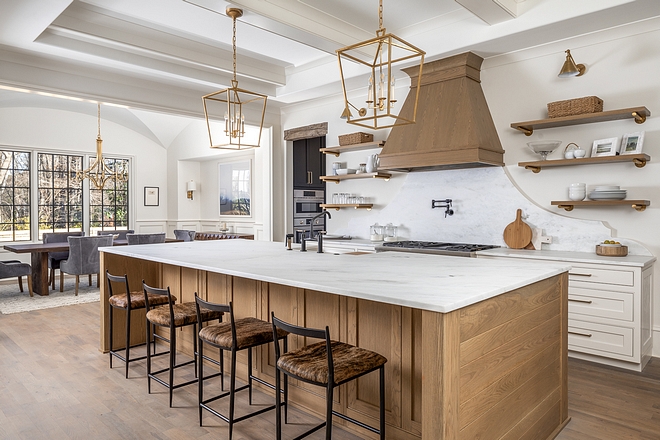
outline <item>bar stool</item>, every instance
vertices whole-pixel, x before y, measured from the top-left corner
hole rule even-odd
[[[168,343],[170,348],[166,351],[152,355],[147,347],[147,365],[148,392],[151,393],[151,383],[152,379],[169,389],[169,406],[172,408],[173,390],[197,382],[197,379],[174,385],[174,369],[194,363],[196,377],[198,360],[197,345],[197,324],[216,319],[221,320],[223,313],[205,309],[201,310],[199,320],[195,302],[174,304],[169,287],[162,289],[149,286],[143,281],[144,296],[147,312],[146,316],[147,324],[147,341],[151,340],[151,325],[169,328],[169,339],[164,337],[158,337]],[[193,359],[180,364],[176,364],[176,329],[193,324]],[[160,370],[152,372],[151,358],[169,353],[169,366]],[[163,296],[167,298],[166,305],[152,307],[151,295]],[[169,371],[169,378],[167,382],[156,376],[164,371]],[[221,375],[223,371],[208,377],[209,378]],[[212,358],[203,358],[215,363]]]
[[[271,312],[273,333],[283,330],[291,334],[325,340],[290,352],[280,353],[279,344],[275,344],[276,368],[276,439],[281,440],[282,432],[279,391],[280,387],[280,372],[299,380],[326,388],[326,421],[314,427],[297,437],[296,440],[303,438],[326,426],[326,440],[332,440],[332,419],[333,415],[380,435],[381,440],[385,439],[385,398],[384,365],[388,360],[380,354],[344,343],[331,340],[328,326],[323,330],[300,327],[280,321]],[[358,378],[379,369],[380,396],[379,405],[380,425],[378,429],[332,410],[334,387]]]
[[[234,417],[235,393],[247,388],[249,392],[248,403],[252,405],[252,382],[256,381],[274,390],[275,386],[252,375],[252,348],[277,340],[283,340],[286,348],[286,338],[288,333],[282,330],[274,332],[271,324],[265,321],[250,317],[238,319],[234,318],[232,302],[227,305],[210,303],[201,299],[196,295],[196,310],[199,315],[204,308],[221,313],[229,313],[230,321],[206,326],[200,329],[198,336],[199,353],[202,357],[204,343],[220,349],[221,358],[225,349],[231,352],[230,391],[204,400],[203,388],[203,361],[199,362],[198,370],[199,416],[200,426],[202,426],[202,409],[206,410],[229,424],[229,440],[232,440],[233,424],[276,408],[276,405],[272,405],[239,417]],[[248,384],[237,389],[235,384],[236,374],[236,362],[237,352],[248,349]],[[229,410],[229,417],[225,416],[209,406],[210,403],[226,396],[230,395]],[[285,380],[284,395],[285,415],[288,398],[288,386]],[[221,385],[221,390],[225,389]]]
[[[111,275],[106,269],[106,275],[108,282],[109,303],[110,307],[109,312],[109,355],[110,367],[112,370],[113,364],[113,357],[116,357],[125,363],[125,377],[128,379],[129,363],[145,359],[145,356],[134,358],[130,358],[130,346],[131,312],[133,310],[142,309],[146,307],[145,298],[143,292],[138,291],[132,292],[130,290],[127,275],[119,276]],[[118,352],[113,349],[113,308],[122,309],[126,311],[126,325],[125,357]],[[162,296],[150,295],[149,300],[151,306],[155,306],[167,304],[167,297]],[[113,291],[113,283],[123,283],[125,293],[119,293],[115,294]],[[132,347],[136,347],[145,344],[138,344]],[[176,297],[171,299],[176,302]]]

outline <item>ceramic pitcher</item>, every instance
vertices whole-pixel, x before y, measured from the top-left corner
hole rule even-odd
[[[367,158],[366,167],[366,171],[369,173],[376,172],[379,164],[379,159],[377,154],[372,154],[374,155],[369,155]]]

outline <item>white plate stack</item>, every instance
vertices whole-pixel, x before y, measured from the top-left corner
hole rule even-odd
[[[622,200],[626,198],[627,192],[626,190],[621,190],[619,186],[607,185],[601,186],[595,186],[589,194],[588,198],[592,200]]]

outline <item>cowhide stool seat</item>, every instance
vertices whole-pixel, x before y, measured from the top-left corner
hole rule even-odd
[[[231,302],[227,305],[211,303],[200,299],[196,294],[197,313],[201,314],[201,310],[207,309],[229,314],[229,321],[210,325],[199,329],[199,354],[202,355],[204,343],[220,349],[221,360],[224,350],[231,351],[230,391],[205,399],[203,388],[205,379],[203,375],[203,362],[199,362],[198,371],[199,395],[199,422],[202,427],[202,410],[206,410],[229,424],[229,440],[232,440],[233,424],[273,409],[277,406],[272,405],[238,417],[234,416],[235,400],[235,393],[245,389],[249,390],[248,404],[252,405],[252,382],[256,381],[274,390],[275,386],[252,375],[252,348],[277,340],[284,340],[286,345],[287,332],[280,330],[274,333],[271,323],[251,317],[235,319]],[[236,361],[237,351],[248,350],[248,383],[242,387],[236,388]],[[228,416],[222,414],[209,406],[210,403],[226,396],[230,396]],[[284,396],[286,413],[287,392],[288,388],[285,381]],[[222,383],[220,391],[225,391]]]
[[[279,406],[280,372],[296,379],[326,388],[326,420],[295,438],[301,439],[326,426],[326,440],[332,439],[332,416],[335,415],[379,435],[381,440],[385,440],[385,397],[384,366],[388,359],[377,353],[344,343],[331,340],[328,326],[324,330],[299,327],[280,320],[272,314],[272,332],[284,331],[296,335],[325,340],[290,352],[281,353],[279,345],[275,343],[276,369],[276,440],[282,439],[282,426]],[[379,430],[333,410],[333,391],[335,387],[377,370],[379,371],[380,398],[379,403]]]
[[[108,291],[109,297],[108,301],[110,306],[109,313],[109,357],[110,367],[112,370],[113,364],[113,357],[116,357],[125,363],[125,377],[128,379],[129,363],[145,359],[147,355],[134,358],[130,358],[130,349],[145,344],[139,344],[131,347],[130,342],[131,316],[133,310],[144,309],[146,305],[144,294],[142,291],[130,291],[128,279],[128,275],[118,276],[112,275],[106,270],[106,275],[108,283]],[[126,313],[126,324],[125,335],[124,356],[120,355],[121,350],[115,350],[113,344],[113,309],[123,309]],[[167,304],[168,298],[164,296],[153,295],[149,296],[150,306],[155,306]],[[115,293],[112,285],[122,285],[125,293]],[[177,298],[172,298],[173,302]]]
[[[194,363],[195,375],[197,374],[198,355],[197,348],[197,324],[217,319],[221,320],[223,312],[201,309],[199,320],[195,302],[175,304],[171,295],[169,287],[162,289],[149,286],[143,282],[144,295],[147,312],[146,316],[147,324],[147,341],[151,340],[151,331],[152,325],[169,329],[169,338],[162,337],[158,338],[169,343],[169,350],[151,355],[147,348],[147,365],[148,392],[151,393],[151,383],[152,379],[169,389],[169,406],[172,408],[173,390],[197,382],[197,378],[178,384],[174,384],[174,369]],[[179,364],[176,363],[176,329],[189,325],[193,325],[193,359]],[[169,367],[152,372],[152,357],[169,354]],[[167,298],[165,305],[153,307],[151,297],[154,296]],[[169,380],[165,381],[156,375],[169,371]],[[216,361],[210,358],[203,358],[215,363]],[[222,374],[221,372],[207,378],[210,378]]]

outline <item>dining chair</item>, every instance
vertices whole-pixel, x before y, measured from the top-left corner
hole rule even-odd
[[[132,233],[126,234],[127,244],[130,245],[147,244],[164,243],[166,238],[166,233],[139,233],[138,234]]]
[[[75,295],[78,296],[79,284],[79,277],[86,274],[90,275],[90,286],[91,284],[91,274],[97,274],[97,285],[100,284],[99,274],[100,266],[100,257],[98,249],[100,247],[113,246],[113,238],[110,234],[100,236],[78,237],[68,237],[69,247],[69,257],[60,263],[60,271],[63,273],[71,274],[76,276],[75,283]]]
[[[196,232],[192,230],[174,230],[174,234],[176,239],[181,240],[185,242],[190,241],[194,241],[195,239]]]
[[[0,262],[0,279],[16,277],[18,278],[18,283],[20,291],[23,292],[22,276],[27,276],[28,286],[28,290],[31,297],[33,296],[31,272],[31,265],[27,263],[24,263],[18,260],[8,260]]]
[[[97,231],[97,236],[104,235],[117,235],[117,240],[127,240],[126,235],[130,233],[134,233],[134,230],[130,229],[128,230],[103,230]]]
[[[55,270],[60,268],[60,263],[68,258],[70,252],[66,251],[59,252],[48,252],[48,266],[50,269],[49,284],[51,285],[51,289],[55,290]],[[42,237],[43,243],[66,243],[69,236],[84,236],[84,232],[82,230],[77,232],[62,232],[44,233]],[[64,279],[63,275],[60,271],[60,291],[62,291]]]

